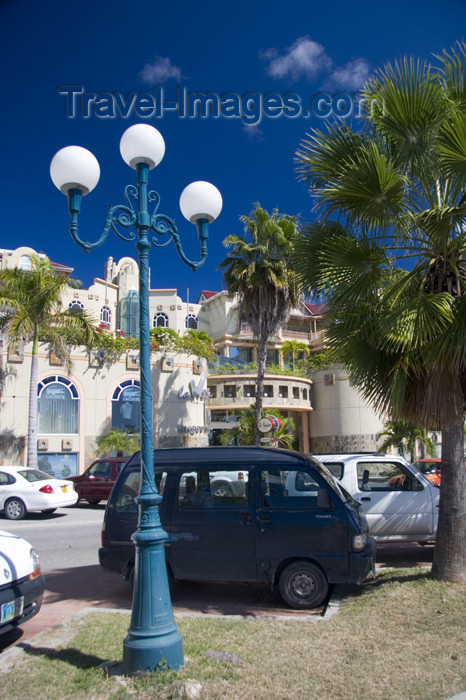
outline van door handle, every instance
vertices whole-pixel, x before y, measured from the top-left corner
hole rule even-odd
[[[371,501],[371,498],[367,496],[364,496],[363,498],[362,496],[360,500],[363,501]]]
[[[265,522],[267,522],[271,521],[271,514],[269,513],[263,513],[258,515],[258,520]]]

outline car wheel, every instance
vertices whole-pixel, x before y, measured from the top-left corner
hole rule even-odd
[[[220,498],[224,498],[233,495],[232,487],[227,483],[222,483],[215,484],[212,489],[212,494],[216,497]]]
[[[91,505],[98,505],[96,504],[100,503],[100,499],[87,499],[87,502]]]
[[[328,595],[329,585],[325,575],[319,567],[307,561],[296,561],[285,568],[280,577],[279,582],[279,588],[281,596],[287,604],[296,609],[311,609],[317,607],[322,604]]]
[[[54,513],[57,509],[58,508],[52,508],[44,510],[42,512],[43,515],[49,515]]]
[[[4,513],[6,518],[12,520],[18,520],[24,518],[26,513],[26,508],[23,502],[18,498],[9,498],[5,504],[4,509]]]

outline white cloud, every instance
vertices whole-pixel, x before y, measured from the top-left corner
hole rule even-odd
[[[152,63],[147,63],[139,74],[143,82],[151,84],[161,84],[172,78],[178,81],[182,80],[182,74],[181,69],[177,66],[172,64],[171,59],[167,57],[156,57]]]
[[[252,139],[260,141],[264,140],[263,131],[259,128],[258,124],[244,124],[243,128],[248,137]]]
[[[313,79],[323,70],[327,71],[331,69],[332,62],[322,45],[310,39],[309,35],[299,38],[289,47],[285,51],[283,55],[280,55],[277,49],[269,49],[261,52],[261,57],[269,62],[267,73],[274,78],[290,78],[296,80],[302,77]]]
[[[368,62],[365,58],[358,58],[349,62],[344,66],[337,67],[331,74],[324,84],[325,90],[336,90],[341,89],[349,92],[353,92],[360,89],[368,77],[370,70],[370,66]]]

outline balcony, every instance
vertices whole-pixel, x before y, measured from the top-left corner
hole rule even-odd
[[[266,375],[264,379],[264,393],[263,404],[264,408],[276,408],[283,410],[311,411],[310,389],[312,384],[310,379],[293,376]],[[228,375],[210,375],[208,379],[208,388],[211,392],[211,396],[208,401],[208,406],[210,410],[247,408],[255,399],[255,386],[251,381],[251,374],[234,374]]]

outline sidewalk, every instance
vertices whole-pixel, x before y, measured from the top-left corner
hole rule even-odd
[[[129,584],[118,575],[105,572],[97,565],[46,572],[45,577],[45,593],[41,610],[36,616],[19,628],[0,636],[0,654],[5,650],[67,620],[86,608],[110,608],[129,612],[133,601]],[[323,610],[309,611],[293,610],[284,605],[277,588],[272,591],[269,586],[256,584],[175,582],[172,592],[173,607],[175,615],[234,615],[296,619],[308,619],[321,616]],[[433,546],[422,547],[416,544],[379,545],[377,556],[377,568],[397,566],[428,566],[432,563]]]

